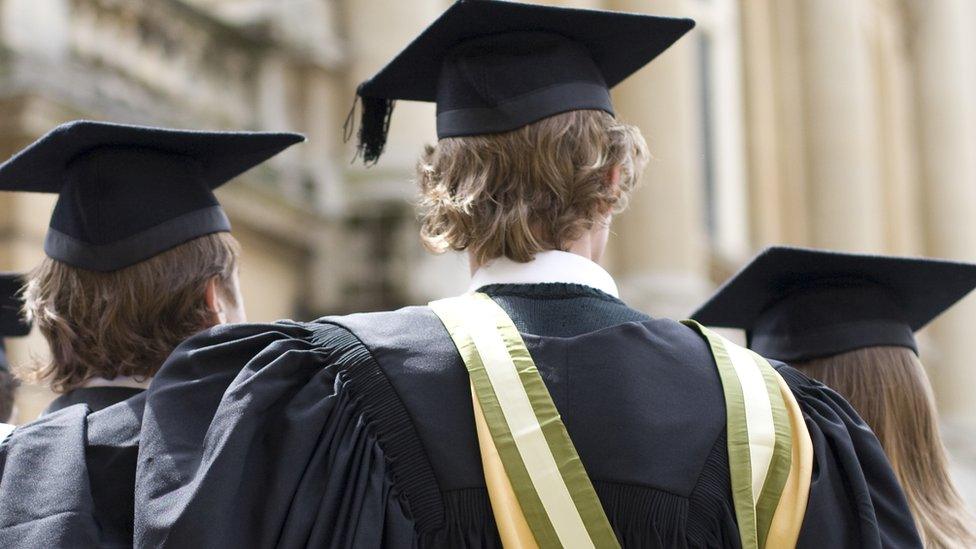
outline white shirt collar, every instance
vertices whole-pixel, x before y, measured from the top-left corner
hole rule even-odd
[[[0,442],[5,441],[8,436],[16,429],[16,426],[12,424],[0,423]]]
[[[105,387],[123,387],[137,389],[144,389],[148,388],[152,378],[141,380],[137,380],[136,378],[127,376],[117,376],[112,379],[100,377],[91,378],[84,382],[80,387],[84,388]]]
[[[561,251],[544,251],[537,254],[531,262],[519,263],[504,257],[498,258],[487,264],[480,267],[473,275],[469,288],[470,293],[484,286],[495,284],[519,284],[562,283],[581,284],[597,289],[614,297],[620,296],[615,282],[609,273],[598,264],[577,254]]]

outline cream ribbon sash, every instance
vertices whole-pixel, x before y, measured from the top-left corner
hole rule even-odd
[[[520,335],[508,315],[485,294],[470,294],[461,297],[433,302],[430,306],[447,328],[469,372],[471,379],[481,452],[494,515],[505,547],[615,548],[619,544],[562,421]]]
[[[558,413],[519,332],[505,312],[486,295],[478,293],[437,301],[430,304],[449,332],[470,375],[476,427],[489,496],[504,547],[620,547],[614,533]],[[800,409],[785,382],[766,360],[689,320],[685,322],[705,337],[715,359],[725,393],[730,466],[734,505],[743,548],[795,547],[806,506],[812,467],[812,446]]]
[[[726,400],[728,448],[733,499],[743,549],[795,547],[805,513],[812,471],[812,443],[801,411],[789,387],[768,361],[752,351],[742,347],[692,321],[682,322],[699,332],[707,341],[719,372]]]

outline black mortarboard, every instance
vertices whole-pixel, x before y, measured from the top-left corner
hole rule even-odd
[[[123,125],[90,121],[75,121],[56,128],[0,166],[0,190],[59,194],[45,242],[45,252],[52,258],[80,268],[97,271],[112,271],[132,265],[199,236],[230,230],[230,224],[212,191],[234,177],[304,139],[301,135],[289,133],[241,132],[206,132]]]
[[[437,102],[437,137],[466,136],[510,131],[544,118],[572,110],[591,109],[614,113],[608,90],[658,56],[695,25],[692,20],[607,11],[544,6],[496,0],[458,0],[377,74],[360,85],[357,91],[364,105],[359,136],[359,149],[366,162],[375,161],[383,151],[394,100]]]
[[[918,351],[913,334],[969,293],[976,285],[976,264],[930,259],[867,255],[788,247],[771,247],[762,252],[718,290],[692,317],[705,325],[745,329],[750,348],[769,358],[785,361],[807,360],[875,346],[902,346]]]
[[[8,370],[6,359],[3,338],[24,336],[28,334],[31,327],[24,317],[22,309],[22,302],[20,294],[24,281],[20,275],[8,273],[0,273],[0,370]]]

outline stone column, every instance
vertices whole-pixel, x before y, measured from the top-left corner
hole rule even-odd
[[[802,245],[809,241],[809,215],[807,202],[805,121],[802,73],[802,49],[796,0],[740,0],[741,28],[745,90],[745,113],[752,244],[757,248],[780,243]]]
[[[701,116],[696,34],[692,31],[647,67],[643,68],[615,89],[614,98],[619,118],[640,128],[647,140],[653,159],[645,173],[643,185],[632,198],[629,210],[615,220],[612,241],[615,264],[610,266],[618,277],[624,299],[634,306],[645,310],[656,316],[685,316],[708,290],[706,271],[708,265],[703,222],[704,209],[702,183],[703,144],[700,138]],[[648,2],[641,0],[612,0],[607,3],[609,9],[635,12],[648,11]],[[653,2],[654,13],[685,13],[681,0]]]
[[[917,122],[920,148],[926,228],[926,247],[928,255],[976,262],[976,102],[976,61],[972,56],[976,43],[970,29],[976,18],[976,6],[968,0],[929,0],[914,4],[914,44],[917,103]],[[976,297],[969,297],[936,322],[932,335],[936,360],[930,360],[940,409],[947,420],[964,423],[976,433],[976,402],[971,394],[976,382],[976,363],[973,359],[970,343],[976,333]]]
[[[875,105],[877,90],[873,89],[868,37],[865,29],[867,3],[844,0],[803,0],[799,12],[800,28],[804,50],[805,124],[807,134],[807,153],[808,199],[811,215],[811,243],[816,246],[864,251],[882,251],[884,241],[882,188],[878,163]]]
[[[749,186],[747,172],[744,98],[744,54],[742,31],[742,16],[737,2],[728,0],[723,2],[714,2],[707,19],[700,17],[702,30],[708,25],[709,45],[701,57],[708,60],[706,64],[708,86],[703,90],[707,95],[709,136],[710,176],[713,192],[709,240],[718,264],[743,261],[751,255],[751,241],[750,222],[752,214],[749,202]]]
[[[781,183],[779,173],[776,97],[775,37],[771,0],[740,0],[742,33],[743,63],[745,90],[744,112],[748,129],[747,135],[749,168],[750,202],[752,213],[751,231],[754,241],[763,244],[778,241],[784,233],[783,220],[780,215],[780,206],[784,203],[780,190]]]
[[[879,89],[883,92],[877,94],[878,112],[878,141],[881,151],[881,179],[884,190],[886,252],[900,255],[920,255],[923,251],[922,211],[918,162],[918,136],[915,123],[914,74],[911,56],[907,50],[906,30],[908,26],[896,2],[879,3],[875,20],[877,24],[876,36],[878,47],[877,59],[878,69],[876,75]]]

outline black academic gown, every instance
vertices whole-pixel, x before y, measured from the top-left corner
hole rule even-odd
[[[136,484],[136,541],[145,547],[500,547],[484,482],[474,426],[467,373],[444,327],[427,307],[413,307],[399,311],[323,319],[316,322],[219,327],[191,339],[176,350],[158,374],[148,394]],[[730,490],[722,388],[707,346],[695,332],[674,321],[651,319],[607,295],[579,285],[499,285],[485,289],[513,318],[535,360],[623,547],[739,547],[739,539]],[[803,409],[814,444],[816,470],[800,547],[920,547],[906,501],[876,439],[841,397],[785,366],[778,365]]]
[[[111,387],[77,389],[56,399],[41,418],[16,430],[0,446],[0,547],[46,548],[51,547],[131,547],[133,542],[133,491],[138,442],[145,397],[141,389]]]
[[[145,389],[126,387],[105,386],[74,389],[55,398],[42,414],[47,414],[78,404],[86,404],[93,413],[142,393]]]

